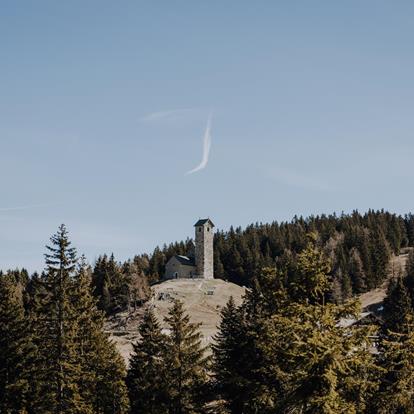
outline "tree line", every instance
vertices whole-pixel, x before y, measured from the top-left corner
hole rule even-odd
[[[44,413],[126,414],[255,413],[281,414],[296,413],[414,413],[414,312],[414,252],[410,253],[405,277],[396,277],[390,285],[382,316],[366,323],[359,320],[360,308],[357,300],[350,299],[339,302],[333,300],[333,262],[320,235],[312,232],[307,235],[304,247],[297,253],[293,265],[288,263],[264,268],[252,279],[243,303],[237,307],[231,298],[223,309],[221,322],[211,347],[206,349],[198,325],[192,323],[181,302],[174,301],[166,318],[168,330],[162,330],[151,306],[147,306],[143,321],[139,328],[140,338],[134,345],[128,369],[104,330],[104,313],[97,308],[99,298],[94,296],[93,271],[71,246],[66,228],[62,225],[52,238],[46,254],[46,270],[41,276],[29,278],[25,272],[7,272],[0,276],[0,412],[25,414]]]
[[[324,251],[332,261],[331,275],[333,279],[330,294],[337,302],[341,302],[356,294],[365,292],[381,285],[386,278],[391,257],[407,247],[414,246],[414,215],[401,216],[382,211],[370,211],[363,215],[355,211],[349,215],[325,215],[302,218],[295,217],[291,222],[274,222],[270,224],[252,224],[244,229],[231,227],[228,232],[220,231],[216,232],[214,240],[214,267],[215,277],[248,287],[256,277],[260,277],[261,270],[265,267],[287,267],[287,277],[292,284],[295,280],[298,255],[307,244],[306,235],[311,232],[317,232]],[[164,274],[167,261],[176,254],[185,255],[194,250],[193,239],[186,240],[155,248],[151,254],[141,254],[123,263],[116,261],[113,255],[103,255],[98,258],[92,270],[92,278],[95,295],[98,299],[98,307],[107,314],[111,314],[128,309],[135,309],[149,299],[150,285],[161,280]]]
[[[255,277],[259,276],[262,269],[266,267],[289,265],[288,277],[294,278],[297,255],[303,250],[307,242],[306,234],[317,232],[326,254],[332,259],[332,273],[335,283],[332,289],[338,300],[349,297],[353,294],[365,292],[381,285],[387,274],[387,266],[392,254],[399,254],[402,248],[414,246],[414,217],[411,213],[403,216],[383,211],[370,210],[365,215],[355,211],[351,214],[311,216],[307,218],[295,217],[291,222],[264,224],[258,223],[249,225],[245,229],[231,227],[229,231],[217,231],[214,240],[214,267],[215,277],[233,282],[240,285],[250,286]],[[185,255],[194,248],[192,240],[191,239],[156,248],[150,256],[146,255],[137,256],[136,260],[146,262],[143,271],[151,280],[160,280],[164,274],[166,262],[175,254]]]

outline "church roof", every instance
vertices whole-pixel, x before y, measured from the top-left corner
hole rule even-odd
[[[204,226],[207,222],[208,223],[213,227],[214,227],[214,223],[208,218],[206,219],[201,219],[196,222],[194,226],[196,227],[200,226]]]
[[[186,256],[178,255],[173,256],[181,263],[179,264],[190,266],[195,266],[195,263],[193,258],[190,258]]]

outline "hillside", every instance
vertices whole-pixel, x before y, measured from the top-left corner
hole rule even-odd
[[[188,280],[182,279],[168,281],[152,286],[152,298],[145,306],[152,306],[162,326],[166,328],[163,319],[167,314],[173,298],[181,300],[191,317],[192,322],[202,324],[200,329],[203,335],[206,344],[210,343],[220,321],[220,311],[232,295],[237,304],[241,304],[245,289],[235,284],[218,279],[210,280]],[[122,356],[127,360],[132,350],[132,343],[139,337],[137,332],[145,307],[133,312],[127,312],[119,313],[109,319],[106,324],[106,331],[110,333]]]
[[[381,306],[380,305],[383,301],[385,299],[390,278],[395,277],[404,272],[408,257],[408,253],[409,249],[405,249],[408,251],[403,254],[397,256],[393,256],[390,261],[389,272],[389,276],[380,287],[371,290],[363,294],[359,295],[359,297],[361,304],[363,310],[367,310],[373,307]]]
[[[164,318],[167,314],[173,298],[183,301],[186,308],[191,317],[192,322],[201,324],[201,330],[206,344],[211,343],[212,338],[217,331],[217,327],[220,321],[220,311],[232,295],[237,304],[241,304],[246,289],[235,284],[218,279],[210,280],[188,280],[182,279],[163,282],[155,285],[151,288],[152,296],[149,302],[143,307],[134,312],[121,312],[108,319],[105,329],[110,334],[122,356],[128,361],[132,348],[132,343],[138,339],[138,328],[146,307],[152,306],[163,328],[167,328],[164,322]],[[389,279],[403,271],[409,254],[405,253],[391,258],[389,277],[379,288],[374,289],[359,296],[364,311],[380,306],[386,295]]]

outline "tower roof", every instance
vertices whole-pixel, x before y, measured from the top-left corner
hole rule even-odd
[[[194,226],[195,227],[203,226],[207,223],[208,223],[213,227],[215,227],[213,222],[208,218],[206,219],[201,219],[196,222]]]

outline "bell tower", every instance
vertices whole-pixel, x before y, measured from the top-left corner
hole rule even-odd
[[[209,219],[201,219],[194,225],[195,229],[195,254],[196,276],[197,278],[210,279],[214,279],[214,252],[213,248],[214,232],[214,223]]]

